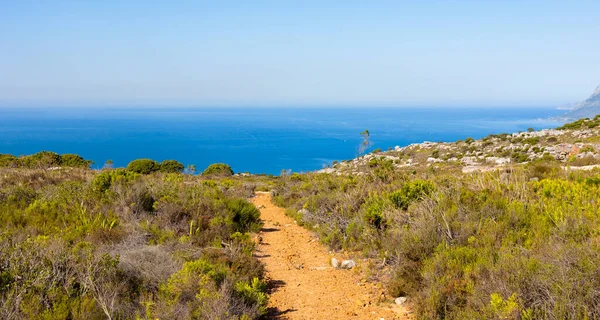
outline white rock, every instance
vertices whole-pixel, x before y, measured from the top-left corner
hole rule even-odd
[[[341,262],[340,268],[345,269],[351,269],[356,266],[356,265],[355,261],[351,260],[345,260]]]
[[[508,164],[511,163],[511,159],[509,158],[496,158],[494,162],[498,165]]]
[[[400,305],[406,302],[407,301],[407,297],[399,297],[395,299],[395,303],[399,305]]]
[[[331,265],[333,268],[337,268],[339,267],[339,263],[337,259],[336,258],[332,258],[331,261]]]

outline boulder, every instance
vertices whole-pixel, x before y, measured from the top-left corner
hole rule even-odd
[[[331,261],[331,265],[333,268],[337,268],[339,267],[339,263],[337,259],[336,258],[332,258]]]
[[[340,263],[340,268],[343,269],[351,269],[355,267],[356,265],[355,261],[351,260],[343,260],[341,264]]]
[[[395,303],[398,305],[400,305],[406,302],[407,301],[407,297],[399,297],[395,299]]]

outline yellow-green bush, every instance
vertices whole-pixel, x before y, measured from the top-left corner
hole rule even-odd
[[[379,164],[375,161],[367,173],[358,177],[308,174],[299,179],[281,179],[276,190],[278,204],[287,206],[293,213],[304,208],[301,221],[319,233],[322,241],[336,247],[359,250],[369,257],[377,257],[388,266],[386,273],[389,294],[393,296],[408,295],[415,303],[416,314],[423,319],[600,319],[600,295],[595,288],[600,287],[600,216],[599,212],[600,176],[597,172],[573,172],[567,175],[551,161],[539,161],[522,168],[464,175],[441,171],[415,171],[413,175],[400,171],[389,171],[383,180]]]
[[[225,182],[228,187],[223,188],[220,180],[205,184],[197,177],[172,173],[157,173],[142,175],[123,169],[95,171],[88,170],[48,171],[41,169],[1,168],[0,188],[0,318],[39,319],[112,319],[159,318],[163,319],[216,318],[257,318],[265,312],[266,292],[262,281],[265,267],[251,254],[254,246],[248,233],[260,229],[259,211],[241,196],[249,193],[243,182],[234,177]]]

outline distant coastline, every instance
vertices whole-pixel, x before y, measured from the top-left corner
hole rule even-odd
[[[70,109],[48,108],[30,111],[0,109],[0,152],[18,155],[31,154],[44,150],[51,150],[60,153],[75,153],[95,162],[94,167],[101,167],[108,160],[113,160],[116,167],[125,167],[132,159],[149,158],[157,160],[176,159],[186,165],[195,164],[199,169],[216,162],[229,163],[236,172],[279,174],[283,169],[298,172],[318,170],[329,165],[335,160],[351,159],[357,156],[357,149],[361,138],[359,133],[367,128],[372,132],[373,149],[387,149],[396,145],[403,146],[424,141],[453,141],[470,136],[480,138],[495,133],[523,131],[530,127],[537,129],[551,128],[561,125],[560,121],[547,119],[564,114],[559,109],[541,108],[454,108],[450,109],[438,108],[308,108],[270,109],[266,113],[264,108],[205,108],[147,109],[134,108],[122,109]]]

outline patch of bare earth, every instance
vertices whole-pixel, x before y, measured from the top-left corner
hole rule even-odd
[[[258,192],[251,201],[260,209],[264,226],[260,234],[260,241],[255,254],[265,264],[270,291],[270,299],[268,319],[410,319],[406,306],[394,304],[391,298],[386,298],[385,294],[378,284],[368,283],[362,280],[360,274],[355,270],[333,269],[330,264],[331,255],[309,231],[299,226],[289,217],[285,215],[285,210],[272,204],[269,193]]]

